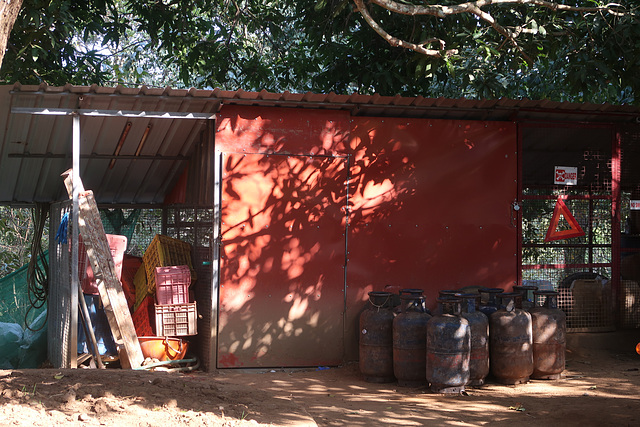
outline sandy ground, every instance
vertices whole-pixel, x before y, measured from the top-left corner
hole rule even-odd
[[[567,349],[567,366],[562,379],[555,381],[532,381],[524,385],[506,386],[491,382],[480,389],[467,389],[465,394],[450,396],[433,394],[427,388],[402,388],[394,384],[373,384],[362,381],[357,364],[328,369],[221,370],[211,373],[197,372],[189,373],[137,371],[115,369],[98,370],[92,369],[62,370],[49,369],[0,371],[0,426],[54,426],[58,425],[155,426],[191,425],[196,426],[235,426],[258,425],[289,426],[323,426],[442,425],[451,426],[474,425],[517,425],[522,424],[552,426],[640,426],[640,356],[634,350],[640,339],[640,330],[603,334],[570,334]]]

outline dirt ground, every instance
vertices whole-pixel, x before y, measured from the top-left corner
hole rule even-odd
[[[294,369],[222,370],[211,373],[197,371],[192,373],[134,371],[118,369],[97,370],[93,369],[61,370],[48,369],[0,371],[0,426],[54,426],[58,425],[155,426],[191,425],[196,426],[245,426],[258,425],[291,426],[472,425],[515,425],[519,423],[549,426],[623,426],[640,425],[640,356],[634,350],[640,339],[640,330],[623,332],[591,334],[569,334],[566,369],[560,381],[532,381],[524,385],[506,386],[491,382],[482,388],[468,389],[464,394],[451,396],[433,394],[425,388],[402,388],[394,384],[372,384],[363,381],[355,364],[329,369]]]

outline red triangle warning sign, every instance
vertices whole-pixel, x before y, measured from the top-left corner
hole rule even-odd
[[[562,197],[558,197],[550,224],[545,238],[545,242],[566,239],[574,237],[584,236],[585,233],[571,213],[561,198]],[[570,228],[563,230],[557,230],[561,215],[566,220]]]

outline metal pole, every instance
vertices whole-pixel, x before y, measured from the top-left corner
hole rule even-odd
[[[77,343],[78,313],[79,273],[78,269],[79,251],[79,247],[78,243],[79,235],[78,221],[79,217],[79,205],[78,201],[79,191],[78,185],[79,181],[80,155],[80,116],[74,113],[73,118],[72,164],[73,162],[72,177],[73,192],[72,197],[72,236],[71,259],[71,314],[70,325],[71,329],[70,334],[70,368],[77,368]]]
[[[210,370],[217,368],[218,324],[219,298],[220,275],[221,239],[221,202],[222,180],[222,153],[216,150],[215,141],[215,121],[209,121],[209,134],[208,149],[211,157],[209,158],[213,163],[213,230],[212,243],[213,241],[211,296],[211,315],[210,320],[211,330],[209,351],[211,355],[211,363]]]

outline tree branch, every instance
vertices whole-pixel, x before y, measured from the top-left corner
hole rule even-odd
[[[370,0],[371,2],[392,12],[405,15],[430,15],[442,18],[450,15],[464,13],[471,13],[471,8],[481,8],[491,6],[511,5],[515,4],[524,5],[529,5],[547,8],[553,11],[571,11],[588,13],[593,12],[605,12],[623,15],[629,13],[622,5],[611,3],[604,6],[588,7],[582,7],[560,4],[544,0],[478,0],[474,2],[468,2],[450,6],[435,5],[422,6],[400,3],[394,0]]]
[[[445,43],[442,39],[432,38],[427,40],[421,44],[412,43],[392,36],[383,29],[373,18],[364,4],[364,0],[354,0],[355,3],[359,11],[369,26],[392,46],[404,48],[429,56],[441,59],[445,45]],[[424,46],[432,43],[439,43],[441,48],[440,50],[428,48]],[[457,50],[444,51],[444,55],[451,55],[457,53]]]
[[[411,16],[432,16],[440,18],[445,18],[451,15],[467,13],[474,15],[487,23],[496,31],[507,39],[527,62],[532,63],[533,61],[516,41],[517,35],[529,32],[521,30],[515,33],[499,24],[490,13],[482,9],[492,6],[517,5],[528,5],[548,9],[552,11],[577,12],[582,14],[598,12],[620,16],[632,13],[621,5],[612,3],[603,6],[583,7],[560,4],[545,0],[480,0],[448,6],[442,5],[417,5],[402,3],[395,0],[368,0],[392,13]],[[433,57],[442,57],[441,50],[427,49],[425,43],[417,44],[391,36],[373,19],[366,7],[363,0],[354,0],[355,4],[369,26],[373,29],[391,45],[408,49]],[[439,42],[444,50],[444,41],[437,39],[430,39],[428,43]],[[456,53],[455,49],[449,52]]]
[[[516,41],[516,38],[519,33],[514,34],[510,31],[497,23],[491,14],[485,12],[479,8],[475,7],[471,7],[469,12],[477,16],[486,22],[499,33],[506,37],[511,43],[519,52],[522,57],[531,64],[534,63],[532,59]]]

